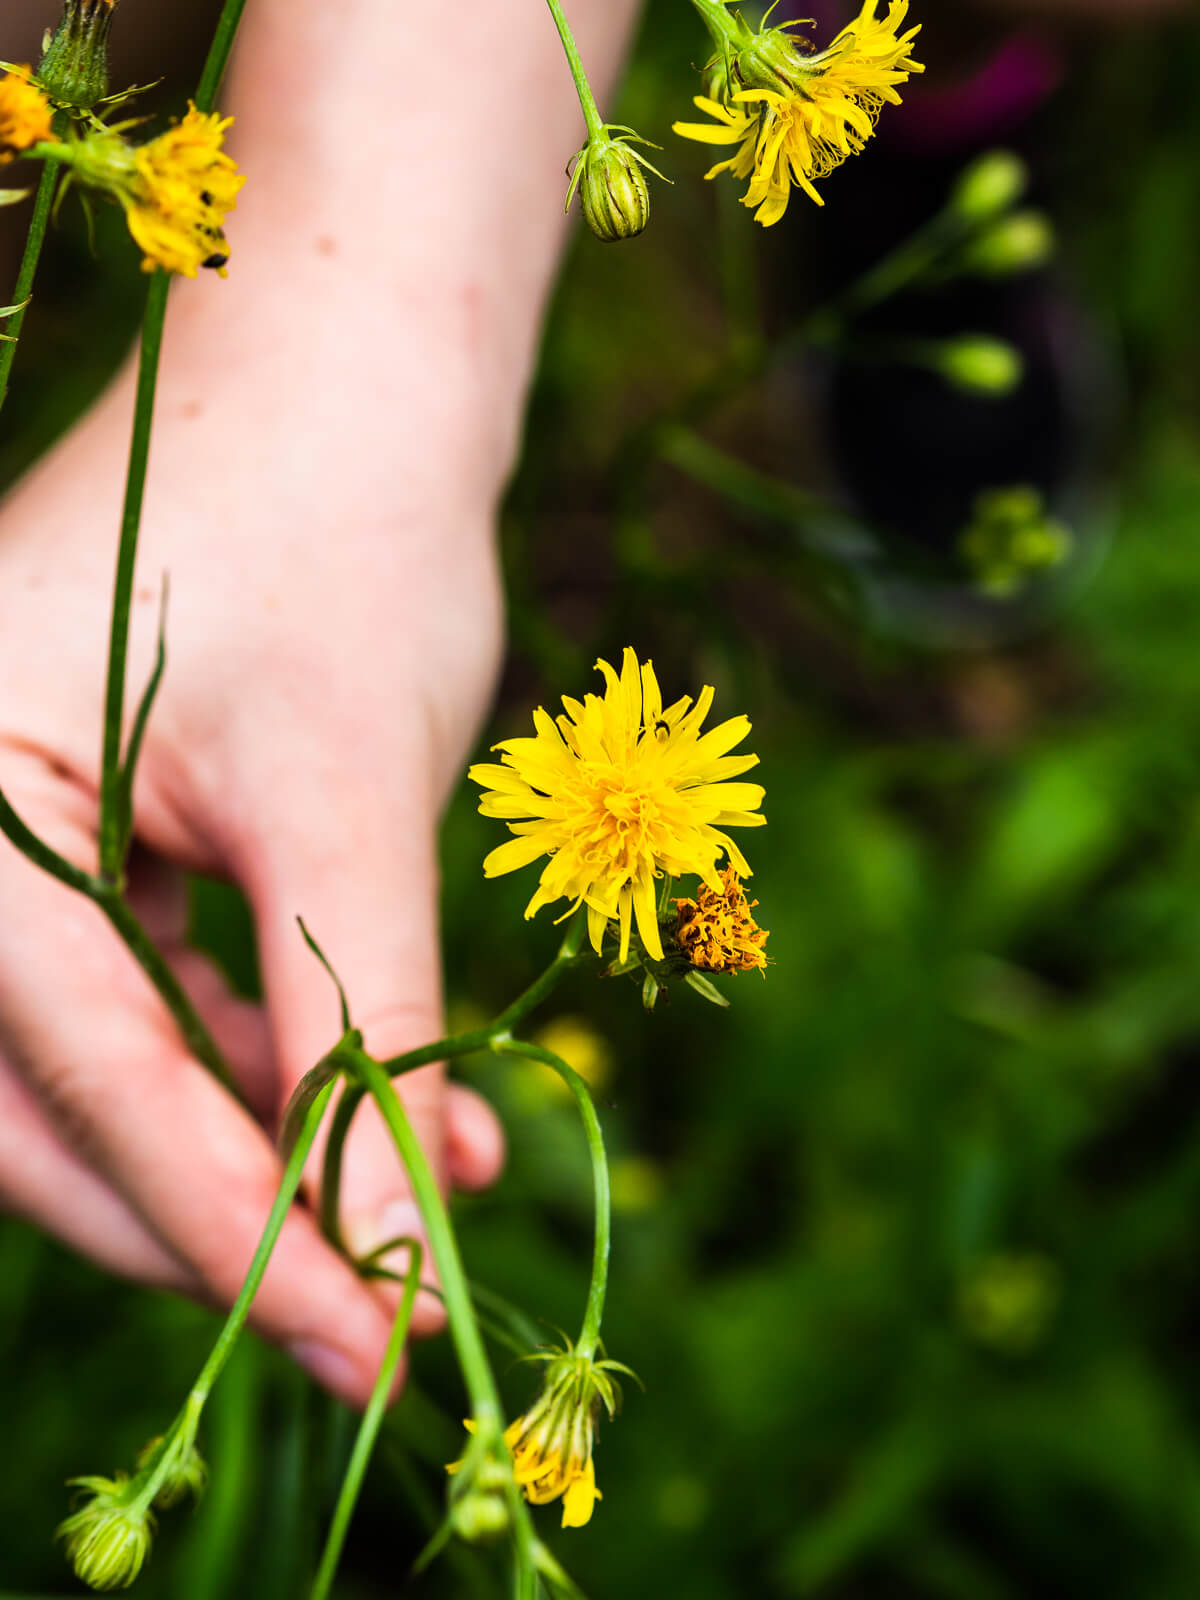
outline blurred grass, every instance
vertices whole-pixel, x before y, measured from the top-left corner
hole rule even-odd
[[[601,1095],[611,1150],[630,1176],[616,1224],[608,1345],[645,1380],[598,1446],[602,1506],[563,1551],[591,1594],[998,1600],[1079,1593],[1192,1600],[1200,1556],[1200,1282],[1193,1225],[1200,1203],[1200,708],[1194,655],[1200,601],[1195,189],[1200,176],[1195,28],[1166,24],[1089,46],[1051,108],[1054,139],[1038,175],[1065,243],[1058,291],[1101,329],[1126,383],[1125,413],[1104,492],[1117,491],[1112,549],[1049,627],[1001,650],[932,654],[875,634],[820,587],[779,530],[656,467],[632,509],[610,477],[611,454],[631,424],[668,408],[721,357],[727,328],[712,241],[718,199],[678,148],[646,241],[614,253],[577,238],[550,325],[523,463],[504,516],[514,644],[496,730],[518,731],[532,703],[584,688],[594,655],[636,642],[674,691],[713,681],[722,708],[751,710],[771,819],[752,857],[773,969],[732,983],[733,1010],[718,1015],[682,993],[647,1018],[632,983],[573,976],[544,1016],[586,1020],[616,1063]],[[69,1475],[126,1463],[175,1409],[214,1328],[206,1312],[107,1281],[17,1222],[0,1223],[1,1588],[49,1594],[69,1589],[50,1539]],[[205,1426],[215,1485],[201,1512],[168,1521],[140,1592],[186,1600],[294,1595],[303,1453],[338,1460],[338,1428],[273,1353],[246,1349]],[[500,1187],[458,1208],[470,1270],[548,1324],[574,1324],[586,1284],[588,1169],[572,1111],[527,1072],[469,1061],[464,1071],[506,1111],[513,1155]],[[438,1510],[442,1463],[456,1454],[461,1398],[443,1344],[416,1353],[417,1390],[397,1413],[353,1530],[341,1596],[370,1600],[394,1593]],[[29,325],[2,462],[10,474],[52,435],[116,358],[136,281],[135,263],[100,271],[75,259]],[[446,967],[452,1009],[497,1008],[537,971],[556,941],[548,920],[522,927],[525,881],[482,882],[477,862],[495,838],[463,788],[444,828]],[[828,482],[811,392],[793,368],[777,368],[711,417],[709,433],[759,466],[802,484]],[[654,4],[622,113],[654,138],[684,102],[699,45],[684,6]],[[772,327],[803,297],[805,254],[826,248],[826,212],[754,241]],[[252,989],[254,951],[236,899],[201,885],[196,931]],[[114,308],[110,345],[92,347],[73,390],[62,388],[96,295]],[[468,1551],[423,1580],[429,1596],[489,1592]],[[514,1409],[529,1396],[526,1369],[503,1376]]]

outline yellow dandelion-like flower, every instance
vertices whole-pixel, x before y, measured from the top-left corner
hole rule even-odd
[[[707,886],[701,886],[696,899],[678,899],[674,901],[677,911],[675,943],[694,967],[713,973],[732,973],[767,968],[768,959],[763,948],[770,932],[758,926],[751,913],[758,900],[748,901],[736,872],[730,866],[721,873],[723,892],[715,895]]]
[[[223,149],[224,133],[234,119],[198,111],[193,104],[179,123],[134,151],[134,171],[130,180],[118,190],[132,236],[144,253],[143,270],[159,267],[194,279],[200,267],[214,268],[223,276],[230,251],[222,228],[225,214],[235,208],[237,196],[246,179]]]
[[[608,1359],[598,1360],[570,1345],[526,1358],[548,1362],[544,1386],[531,1408],[506,1428],[503,1438],[512,1456],[514,1479],[529,1504],[542,1505],[563,1498],[562,1527],[581,1527],[590,1520],[596,1501],[604,1497],[596,1486],[593,1452],[596,1420],[602,1406],[612,1418],[620,1401],[620,1389],[610,1373],[619,1372],[632,1376],[628,1367]],[[454,1475],[463,1467],[463,1461],[449,1464],[447,1471]],[[477,1430],[474,1421],[468,1420],[463,1424],[472,1435]]]
[[[769,227],[785,213],[793,183],[800,186],[818,206],[824,203],[813,184],[866,146],[884,103],[901,103],[897,86],[925,68],[909,54],[920,25],[901,35],[898,31],[908,12],[908,0],[889,0],[886,17],[875,16],[877,0],[865,0],[862,11],[823,52],[804,55],[780,29],[768,31],[776,46],[770,53],[770,84],[753,82],[754,47],[740,55],[734,81],[752,78],[747,87],[729,93],[728,104],[700,95],[694,102],[714,123],[675,123],[675,133],[701,142],[739,145],[737,153],[705,174],[710,179],[725,171],[750,180],[743,203],[754,208],[757,221]]]
[[[687,695],[666,708],[650,661],[641,666],[633,649],[625,649],[620,675],[606,660],[596,662],[607,683],[604,696],[563,697],[564,715],[553,718],[541,707],[534,714],[535,737],[505,740],[493,748],[503,752],[503,764],[472,765],[468,777],[485,787],[480,813],[504,820],[515,837],[492,851],[484,861],[484,873],[491,878],[549,857],[524,916],[562,898],[588,908],[589,937],[598,953],[610,918],[620,922],[620,961],[627,959],[633,922],[649,955],[664,959],[656,909],[656,877],[695,874],[717,894],[723,888],[715,866],[724,854],[743,877],[751,875],[744,857],[724,828],[761,825],[762,786],[728,781],[758,764],[756,756],[728,754],[750,732],[750,721],[741,715],[701,734],[715,691],[706,686],[695,701]]]
[[[0,163],[11,162],[17,152],[25,150],[42,141],[55,139],[52,129],[52,108],[48,99],[33,81],[30,66],[14,67],[0,78]]]

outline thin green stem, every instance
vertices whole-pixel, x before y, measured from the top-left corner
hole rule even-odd
[[[611,1241],[611,1203],[609,1173],[602,1131],[590,1091],[584,1079],[555,1053],[537,1045],[514,1039],[496,1042],[495,1049],[501,1054],[521,1056],[550,1067],[561,1077],[576,1099],[584,1127],[592,1167],[594,1196],[594,1242],[592,1272],[582,1329],[575,1347],[576,1355],[591,1358],[598,1347],[606,1293]]]
[[[151,278],[143,317],[141,352],[112,604],[106,684],[100,792],[100,865],[102,875],[114,884],[122,883],[126,845],[121,813],[121,743],[128,641],[134,573],[153,418],[153,412],[169,282],[169,274],[157,269]]]
[[[559,0],[546,0],[556,25],[572,76],[587,129],[589,139],[602,135],[604,126],[572,33]]]
[[[245,1324],[268,1262],[301,1183],[306,1160],[335,1087],[331,1081],[314,1100],[304,1120],[299,1137],[285,1165],[278,1190],[257,1248],[240,1291],[213,1348],[192,1389],[192,1394],[203,1404],[227,1360]]]
[[[211,111],[216,100],[236,35],[246,0],[225,0],[194,99],[197,109],[204,112]]]
[[[325,1545],[312,1588],[310,1600],[326,1600],[332,1586],[354,1509],[381,1424],[403,1350],[420,1279],[422,1252],[418,1241],[410,1241],[410,1258],[401,1299],[381,1367],[359,1429],[335,1507]]]
[[[14,809],[2,791],[0,791],[0,832],[28,859],[52,877],[83,894],[95,898],[104,892],[105,887],[101,880],[77,867],[61,856],[35,834]]]
[[[550,994],[569,966],[579,957],[586,932],[586,915],[582,910],[574,915],[558,951],[546,969],[517,999],[486,1026],[428,1044],[382,1062],[383,1068],[392,1078],[426,1065],[490,1049],[496,1039],[510,1035],[513,1028]],[[324,1236],[344,1252],[339,1222],[340,1190],[344,1145],[354,1116],[366,1092],[358,1083],[348,1081],[336,1110],[325,1149],[318,1219]]]
[[[311,1105],[294,1148],[284,1168],[279,1187],[244,1282],[209,1355],[170,1430],[165,1436],[151,1464],[129,1486],[135,1495],[132,1504],[144,1514],[153,1503],[176,1459],[193,1444],[203,1408],[243,1329],[271,1255],[302,1180],[304,1166],[335,1085],[331,1081]]]
[[[240,1098],[240,1091],[233,1074],[221,1051],[167,962],[126,901],[111,887],[103,886],[92,896],[148,977],[176,1023],[190,1052],[219,1079],[230,1092]]]
[[[377,1103],[406,1168],[441,1283],[451,1334],[468,1392],[473,1416],[482,1429],[489,1426],[498,1430],[502,1414],[499,1398],[478,1328],[457,1243],[436,1179],[404,1108],[384,1067],[362,1050],[344,1044],[336,1053],[358,1076]]]
[[[6,321],[5,330],[8,338],[0,347],[0,408],[7,396],[9,377],[27,308],[25,304],[31,296],[38,263],[51,212],[58,173],[58,161],[49,155],[45,160],[36,193],[32,215],[12,301],[21,307]]]

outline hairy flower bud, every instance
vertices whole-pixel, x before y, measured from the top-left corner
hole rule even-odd
[[[580,186],[580,198],[584,216],[592,232],[605,243],[637,236],[645,227],[649,218],[649,196],[647,183],[636,158],[620,141],[611,141],[605,148],[597,150],[587,162]]]
[[[1011,152],[997,149],[982,156],[965,169],[954,188],[951,203],[964,219],[974,223],[982,223],[1000,215],[1019,199],[1028,184],[1028,171],[1023,161]]]
[[[131,1493],[132,1484],[122,1473],[112,1480],[93,1475],[72,1480],[72,1485],[90,1491],[91,1499],[62,1523],[56,1533],[65,1540],[67,1555],[78,1578],[95,1590],[108,1591],[129,1587],[138,1575],[149,1552],[153,1535],[153,1517]]]
[[[89,110],[108,94],[107,42],[116,0],[67,0],[63,18],[46,48],[38,73],[39,82],[53,101]]]
[[[586,145],[578,152],[565,206],[567,211],[578,188],[584,216],[592,232],[605,243],[634,237],[644,229],[649,219],[649,193],[642,168],[662,176],[648,160],[633,148],[631,142],[648,143],[630,129],[606,127],[590,136]]]

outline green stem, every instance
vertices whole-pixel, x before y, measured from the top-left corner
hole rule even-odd
[[[211,111],[215,102],[234,42],[246,0],[225,0],[194,99],[197,109],[203,112]]]
[[[581,1357],[592,1358],[598,1346],[606,1293],[611,1241],[611,1204],[609,1174],[602,1132],[591,1094],[584,1079],[556,1054],[537,1045],[514,1039],[500,1040],[495,1046],[498,1053],[525,1057],[550,1067],[561,1077],[576,1099],[584,1126],[593,1173],[595,1223],[592,1273],[582,1329],[574,1351]]]
[[[546,0],[554,20],[573,79],[587,129],[589,140],[603,135],[604,126],[572,33],[559,0]]]
[[[24,304],[31,296],[38,263],[51,212],[59,165],[54,157],[46,157],[36,195],[25,246],[11,303],[22,306],[7,321],[4,329],[9,339],[0,346],[0,408],[7,396],[9,377],[27,308]]]
[[[109,886],[101,886],[92,896],[150,980],[178,1027],[191,1054],[213,1073],[231,1093],[240,1098],[240,1091],[233,1074],[221,1051],[167,962],[126,901]]]
[[[510,1036],[513,1028],[546,998],[580,954],[586,932],[586,913],[582,909],[573,916],[556,956],[538,978],[517,999],[486,1026],[425,1045],[382,1062],[383,1070],[394,1077],[426,1065],[490,1049],[498,1038]],[[325,1237],[344,1253],[339,1221],[340,1189],[344,1145],[354,1116],[366,1092],[359,1083],[347,1082],[333,1119],[325,1150],[319,1212],[320,1227]]]
[[[381,1367],[359,1429],[338,1497],[326,1542],[309,1600],[326,1600],[331,1588],[364,1476],[380,1427],[401,1357],[419,1284],[422,1252],[418,1242],[410,1241],[410,1259],[400,1303]]]
[[[305,1163],[335,1086],[332,1081],[314,1100],[304,1120],[300,1134],[284,1168],[279,1187],[262,1234],[242,1287],[212,1350],[193,1387],[192,1395],[204,1403],[227,1360],[244,1326],[270,1257],[302,1181]]]
[[[271,1255],[302,1180],[305,1162],[334,1088],[332,1081],[313,1101],[292,1152],[286,1164],[264,1229],[241,1289],[209,1355],[151,1467],[147,1469],[144,1483],[136,1478],[136,1504],[144,1512],[150,1507],[163,1484],[173,1458],[172,1446],[181,1434],[189,1445],[194,1439],[203,1408],[243,1329]]]
[[[451,1333],[468,1392],[472,1413],[480,1428],[498,1431],[502,1415],[500,1402],[476,1320],[457,1243],[435,1176],[386,1069],[364,1051],[346,1044],[337,1048],[337,1056],[354,1071],[376,1101],[407,1170],[441,1283]]]
[[[143,317],[141,353],[112,604],[107,671],[100,790],[100,873],[115,886],[122,883],[126,845],[121,810],[121,741],[128,642],[134,571],[148,460],[158,370],[170,275],[158,269],[151,278]]]

